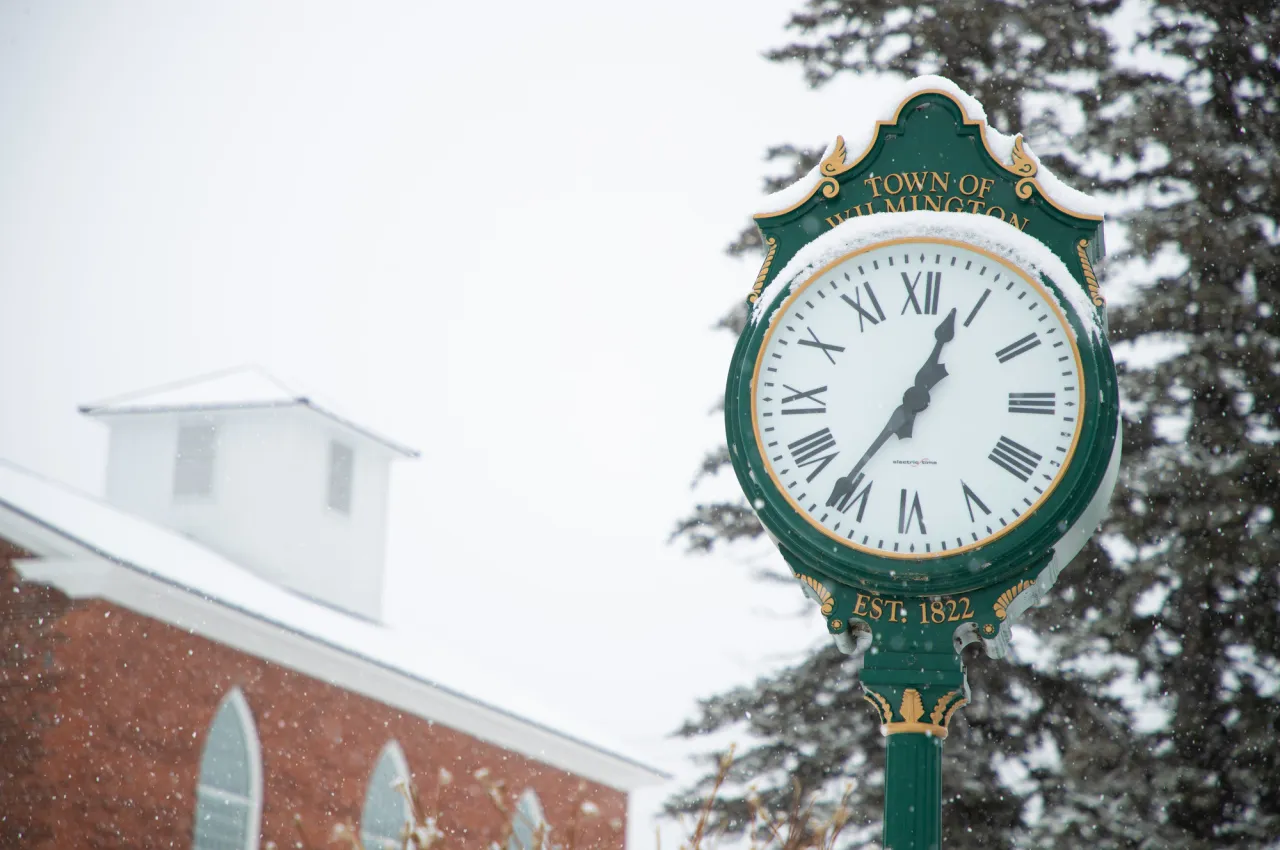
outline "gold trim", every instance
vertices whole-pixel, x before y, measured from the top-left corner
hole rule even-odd
[[[999,619],[1004,620],[1007,615],[1007,608],[1016,597],[1029,587],[1035,584],[1035,580],[1024,580],[1003,592],[993,605],[994,612]]]
[[[1087,255],[1088,240],[1082,238],[1077,244],[1078,253],[1090,295],[1095,306],[1102,307],[1105,302],[1100,292],[1099,284]]]
[[[962,707],[969,703],[968,699],[963,697],[950,706],[950,707],[946,712],[942,720],[942,725],[949,728],[949,723],[953,715]]]
[[[962,692],[958,691],[951,691],[939,698],[934,708],[930,714],[930,719],[934,725],[945,725],[944,720],[945,710],[947,702]]]
[[[825,616],[830,614],[834,606],[834,599],[831,594],[822,583],[806,575],[798,575],[797,578],[802,582],[812,588],[819,597],[821,608],[821,613]]]
[[[1033,193],[1033,187],[1039,188],[1034,178],[1038,170],[1038,164],[1025,152],[1022,134],[1018,134],[1014,141],[1011,156],[1011,165],[1003,167],[1012,173],[1021,177],[1015,185],[1015,195],[1023,200],[1029,200]],[[1045,194],[1041,188],[1041,195]]]
[[[753,287],[752,291],[747,298],[748,303],[754,303],[759,297],[761,293],[772,262],[777,249],[778,241],[777,237],[768,237],[766,242],[770,246]]]
[[[824,535],[848,548],[889,559],[921,561],[960,554],[988,545],[1016,528],[1035,513],[1063,479],[1072,460],[1083,429],[1083,418],[1080,417],[1058,474],[1036,501],[1013,522],[980,541],[958,548],[928,553],[903,553],[887,552],[863,546],[831,531],[820,524],[792,497],[778,477],[764,449],[758,406],[758,389],[763,361],[773,334],[780,324],[771,321],[759,349],[750,386],[752,427],[758,453],[777,491],[799,516]],[[791,293],[774,314],[784,313],[804,292],[811,285],[836,266],[863,253],[892,245],[924,243],[956,247],[975,252],[1001,264],[1034,288],[1054,312],[1070,346],[1078,374],[1077,403],[1080,410],[1084,410],[1084,370],[1075,335],[1060,306],[1042,284],[1013,263],[991,252],[962,241],[937,237],[905,237],[877,242],[844,254],[819,269]]]
[[[890,704],[881,696],[873,691],[868,690],[864,690],[864,699],[871,704],[877,710],[881,717],[882,724],[888,724],[892,719],[892,710]]]
[[[891,120],[878,120],[867,147],[855,158],[843,166],[839,174],[856,168],[869,153],[879,138],[881,129],[898,123],[903,109],[909,101],[923,94],[937,94],[945,97],[958,107],[964,126],[979,126],[979,138],[991,159],[1008,170],[1013,171],[1010,166],[1005,166],[992,150],[986,136],[987,123],[982,120],[970,119],[964,105],[950,93],[939,89],[927,89],[912,93],[899,104]],[[1033,186],[1040,190],[1041,197],[1049,204],[1060,211],[1077,218],[1092,221],[1103,221],[1103,217],[1079,212],[1063,206],[1050,197],[1032,175],[1023,175],[1024,180],[1029,181],[1026,188]],[[777,217],[793,211],[808,202],[821,187],[831,178],[825,175],[807,195],[799,201],[782,210],[758,213],[752,217],[757,220]],[[836,197],[834,192],[828,195],[824,188],[824,196],[829,198]],[[1015,160],[1014,167],[1021,167],[1019,162]],[[1021,179],[1015,189],[1024,184]]]
[[[838,135],[836,139],[832,153],[823,160],[820,166],[820,172],[823,176],[818,185],[821,189],[823,196],[829,199],[837,197],[841,185],[834,178],[840,174],[847,172],[853,168],[853,164],[846,164],[846,149],[845,142],[842,136]]]
[[[906,688],[903,693],[903,697],[899,709],[899,713],[903,720],[909,723],[917,723],[924,714],[924,710],[920,694],[915,688]]]
[[[885,736],[907,733],[926,734],[936,738],[945,739],[948,735],[948,731],[945,727],[928,723],[910,722],[895,722],[882,724],[881,733]]]

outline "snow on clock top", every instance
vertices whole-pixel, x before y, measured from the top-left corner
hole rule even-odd
[[[1077,284],[1061,259],[1041,242],[996,219],[959,213],[907,212],[849,219],[801,248],[773,279],[754,303],[749,318],[754,324],[763,318],[769,306],[788,285],[805,279],[838,258],[873,243],[905,237],[930,237],[961,241],[1005,259],[1032,275],[1045,277],[1065,296],[1068,306],[1096,341],[1104,337],[1102,321],[1089,294]]]
[[[880,127],[897,121],[902,106],[914,96],[927,92],[941,92],[960,104],[967,122],[979,122],[986,146],[999,161],[1026,162],[1028,177],[1033,180],[1044,196],[1054,204],[1080,216],[1101,218],[1106,210],[1103,202],[1066,184],[1041,165],[1035,155],[1019,136],[1009,136],[987,124],[985,111],[980,103],[949,79],[935,75],[924,75],[905,82],[891,92],[878,109],[869,110],[871,117],[879,120],[864,120],[851,132],[831,143],[824,152],[822,161],[796,182],[768,196],[757,218],[762,218],[786,212],[802,204],[820,189],[830,199],[835,174],[853,167],[870,151]]]

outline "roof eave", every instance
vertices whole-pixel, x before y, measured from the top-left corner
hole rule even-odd
[[[97,418],[103,417],[157,414],[202,414],[279,409],[290,407],[304,407],[365,438],[407,459],[415,459],[421,456],[419,451],[383,436],[335,413],[315,403],[304,395],[287,400],[198,405],[154,406],[79,406],[78,411],[84,415]]]
[[[24,580],[55,586],[74,598],[98,598],[253,655],[411,713],[602,784],[626,792],[666,781],[671,775],[626,756],[576,738],[460,692],[219,599],[115,557],[11,505],[0,503],[0,518],[6,513],[21,526],[12,541],[43,558],[17,560],[14,565]],[[369,677],[369,666],[383,675]]]

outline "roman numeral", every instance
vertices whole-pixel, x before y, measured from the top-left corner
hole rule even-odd
[[[797,341],[799,345],[807,346],[817,348],[822,351],[829,361],[834,365],[835,361],[830,352],[844,352],[844,347],[821,342],[816,335],[810,328],[806,327],[806,330],[812,338],[812,341],[801,339]]]
[[[991,293],[991,289],[986,289],[980,297],[970,313],[963,323],[963,327],[968,327],[976,316],[983,305]]]
[[[793,394],[782,398],[781,402],[784,406],[781,412],[784,415],[826,413],[825,401],[817,396],[827,391],[827,385],[805,391],[798,390],[783,383],[784,388]],[[784,405],[801,400],[805,400],[820,405],[817,407],[796,407],[788,408]]]
[[[860,472],[853,481],[850,491],[835,505],[839,511],[846,514],[855,502],[859,505],[856,517],[856,522],[862,522],[864,513],[866,508],[873,481],[867,480],[865,488],[858,489],[866,476]]]
[[[860,333],[865,330],[864,320],[874,325],[884,320],[885,316],[872,289],[869,284],[864,284],[870,303],[875,312],[874,316],[862,307],[861,294],[862,287],[855,287],[854,298],[850,298],[847,294],[842,294],[841,298],[858,312]]]
[[[1034,332],[997,351],[995,354],[1001,364],[1042,344]]]
[[[1028,481],[1042,457],[1041,455],[1002,435],[988,458],[1024,482]]]
[[[1049,392],[1047,393],[1009,393],[1008,411],[1016,413],[1051,415],[1056,412],[1056,393]]]
[[[961,484],[971,521],[976,521],[973,509],[975,503],[986,516],[992,512],[968,486],[962,479]]]
[[[914,280],[905,272],[901,272],[902,279],[907,291],[907,299],[901,311],[903,315],[908,307],[912,307],[916,314],[927,314],[936,315],[938,311],[941,279],[941,272],[918,272]],[[921,274],[925,274],[925,286],[923,308],[917,297],[916,288],[919,283]]]
[[[926,277],[925,308],[925,314],[935,315],[938,313],[940,294],[941,276],[941,272],[927,272]]]
[[[926,530],[918,493],[914,493],[909,507],[907,497],[908,491],[902,488],[900,495],[900,509],[898,527],[898,534],[904,534],[909,533],[913,516],[916,520],[921,534],[925,534]]]
[[[804,467],[813,465],[817,467],[808,476],[806,480],[811,483],[837,455],[839,451],[832,451],[828,454],[822,454],[835,448],[835,440],[827,428],[822,429],[788,444],[793,459],[797,466]]]

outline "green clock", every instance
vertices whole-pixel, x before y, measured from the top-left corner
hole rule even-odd
[[[887,739],[884,846],[915,850],[941,845],[941,749],[951,718],[970,699],[961,649],[980,640],[991,657],[1006,654],[1013,621],[1046,593],[1103,519],[1121,459],[1117,375],[1106,338],[1105,307],[1092,266],[1102,255],[1102,217],[1095,203],[1046,174],[1021,140],[990,131],[973,100],[940,76],[911,80],[897,108],[877,121],[856,157],[839,137],[811,173],[773,198],[775,210],[755,216],[768,253],[749,297],[749,316],[730,365],[724,416],[730,456],[739,484],[806,594],[817,602],[839,649],[860,658],[859,681]]]
[[[999,581],[1045,557],[1083,514],[1103,481],[1116,443],[1115,383],[1106,348],[1098,345],[1055,282],[965,239],[898,235],[854,248],[781,288],[742,338],[729,388],[728,423],[740,483],[753,498],[761,519],[790,556],[838,579],[885,593],[956,593]]]

